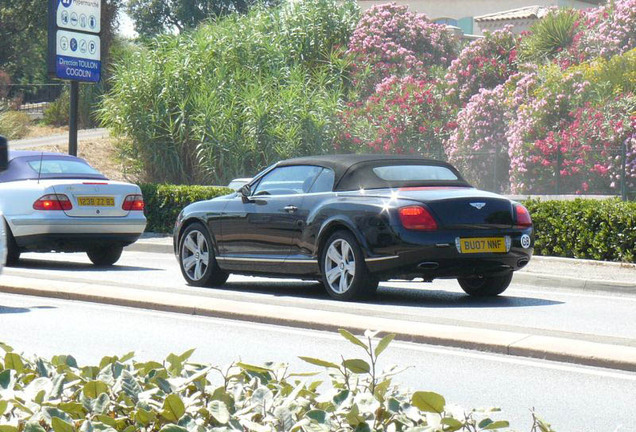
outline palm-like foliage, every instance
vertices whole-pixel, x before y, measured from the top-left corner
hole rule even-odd
[[[542,62],[553,59],[556,55],[570,47],[574,39],[580,17],[579,12],[571,9],[560,9],[551,11],[545,16],[534,24],[531,29],[531,34],[524,38],[521,45],[521,56],[523,60],[537,62]]]

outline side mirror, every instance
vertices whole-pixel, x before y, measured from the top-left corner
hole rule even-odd
[[[239,189],[239,193],[242,197],[244,201],[249,199],[249,197],[251,194],[251,189],[249,184],[245,184]]]
[[[8,145],[7,141],[4,137],[0,136],[0,171],[3,171],[7,169],[8,165]]]

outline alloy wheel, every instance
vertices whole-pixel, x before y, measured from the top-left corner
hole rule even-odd
[[[193,230],[188,233],[182,243],[181,258],[183,270],[191,280],[198,281],[203,278],[209,265],[209,246],[206,238],[203,233],[197,230]]]
[[[335,240],[330,244],[324,259],[325,273],[326,280],[333,292],[340,294],[347,292],[350,288],[354,280],[356,269],[355,256],[351,245],[345,240],[340,238]]]

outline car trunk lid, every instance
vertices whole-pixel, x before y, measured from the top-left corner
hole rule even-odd
[[[458,187],[448,188],[429,188],[424,187],[420,188],[404,188],[399,190],[399,197],[422,202],[428,206],[438,218],[442,226],[446,228],[507,228],[513,226],[513,206],[509,200],[496,194],[475,189]]]
[[[498,228],[508,228],[513,226],[513,206],[509,200],[499,195],[470,187],[442,186],[432,187],[412,187],[396,189],[377,189],[364,191],[364,196],[386,198],[392,200],[397,200],[401,199],[423,203],[433,212],[442,228],[462,229],[481,228],[485,229]],[[358,194],[360,192],[350,192]]]
[[[64,194],[69,198],[72,204],[72,209],[64,211],[70,217],[89,217],[93,218],[114,217],[123,217],[128,215],[130,211],[122,209],[122,205],[126,196],[140,193],[136,186],[129,184],[109,181],[93,180],[74,180],[70,181],[58,181],[52,186],[56,194]]]

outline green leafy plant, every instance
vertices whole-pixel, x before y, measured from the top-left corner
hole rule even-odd
[[[80,85],[79,90],[78,121],[79,128],[91,128],[97,125],[95,117],[99,98],[100,98],[103,91],[101,85]],[[57,126],[69,125],[70,93],[66,87],[61,95],[54,101],[49,103],[43,114],[43,122],[48,125]]]
[[[231,193],[233,191],[224,187],[202,186],[184,186],[153,184],[140,184],[145,203],[145,212],[147,219],[146,231],[161,233],[171,233],[174,227],[175,222],[180,211],[186,206],[191,203],[202,200],[210,199]]]
[[[43,122],[48,125],[55,126],[59,126],[68,125],[69,121],[69,114],[70,94],[66,88],[56,100],[48,104],[43,113]]]
[[[539,255],[557,256],[611,261],[636,262],[636,202],[624,202],[617,200],[591,200],[577,199],[573,201],[549,201],[529,200],[524,202],[533,219],[536,234],[535,245],[535,253]]]
[[[177,36],[163,36],[144,46],[124,52],[114,67],[109,94],[105,97],[100,120],[115,133],[129,138],[128,155],[139,161],[148,181],[187,184],[224,184],[233,178],[253,175],[275,161],[289,157],[330,152],[336,132],[334,124],[349,84],[345,46],[357,20],[358,8],[354,1],[317,0],[310,2],[286,2],[281,7],[263,8],[255,7],[245,16],[233,14]]]
[[[31,358],[15,353],[11,347],[0,343],[0,348],[6,353],[0,359],[0,432],[135,432],[290,432],[453,431],[473,432],[508,429],[508,421],[491,419],[486,411],[452,412],[442,395],[428,391],[406,392],[390,382],[397,368],[378,374],[376,360],[396,336],[390,333],[376,342],[377,332],[366,331],[363,340],[344,330],[339,330],[345,339],[364,350],[369,359],[344,359],[338,364],[316,358],[300,357],[311,364],[327,368],[332,385],[323,385],[320,379],[311,380],[317,373],[292,373],[286,364],[269,362],[261,366],[238,362],[225,368],[189,362],[193,349],[179,355],[171,354],[163,361],[136,362],[133,353],[104,357],[98,365],[80,367],[71,355],[58,355],[49,360],[37,357]],[[550,427],[533,413],[533,432],[551,432]]]

